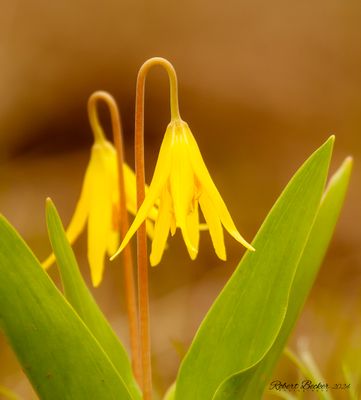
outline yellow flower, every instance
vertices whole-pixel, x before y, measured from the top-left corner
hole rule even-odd
[[[116,151],[112,144],[105,139],[97,138],[92,147],[90,161],[86,171],[81,193],[73,216],[66,232],[68,240],[73,243],[83,230],[88,220],[88,258],[93,286],[98,286],[102,279],[104,268],[104,259],[106,252],[109,256],[114,253],[119,245],[119,189]],[[134,215],[136,211],[136,180],[135,175],[128,165],[123,163],[127,210]],[[56,259],[52,253],[43,264],[43,268],[48,268]],[[149,214],[154,220],[157,212],[153,207]]]
[[[254,249],[239,233],[221,196],[212,180],[204,162],[197,144],[186,122],[175,118],[168,126],[162,143],[153,177],[147,194],[135,218],[120,247],[112,259],[121,252],[142,223],[148,216],[154,204],[159,200],[159,212],[155,223],[150,260],[152,266],[157,265],[161,260],[169,233],[174,235],[176,228],[180,228],[191,259],[196,259],[198,251],[200,226],[199,222],[198,207],[199,203],[209,229],[215,252],[220,259],[226,260],[226,253],[222,225],[234,238],[248,249],[254,251]]]

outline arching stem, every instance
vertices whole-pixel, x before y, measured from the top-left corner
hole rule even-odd
[[[128,213],[126,207],[126,197],[123,165],[125,161],[124,157],[122,128],[120,116],[115,99],[109,93],[102,91],[97,91],[90,96],[88,103],[88,109],[90,122],[94,132],[95,140],[105,140],[105,136],[100,124],[97,112],[97,105],[98,101],[104,101],[110,110],[113,138],[117,153],[119,188],[119,209],[120,235],[122,240],[129,228],[129,224]],[[134,267],[131,250],[131,247],[128,243],[123,252],[125,291],[125,296],[129,330],[131,354],[132,366],[135,377],[139,384],[141,384],[141,370],[140,357],[139,334],[137,303],[135,286]]]
[[[171,120],[180,119],[178,100],[178,89],[176,73],[171,63],[162,58],[156,57],[148,60],[143,64],[139,71],[137,79],[136,90],[135,121],[135,164],[137,188],[137,207],[139,209],[145,198],[145,179],[144,156],[144,108],[145,82],[147,74],[150,68],[157,65],[162,66],[168,72],[170,87],[171,111]],[[148,272],[147,249],[146,226],[144,222],[137,231],[137,251],[138,273],[138,292],[140,339],[141,355],[142,377],[143,400],[152,400],[152,381],[151,358],[150,328],[149,307],[149,293]]]

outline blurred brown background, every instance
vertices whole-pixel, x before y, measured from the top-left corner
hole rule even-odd
[[[326,380],[332,383],[343,383],[342,362],[353,356],[353,370],[360,368],[361,341],[360,322],[361,313],[360,286],[361,282],[360,221],[361,63],[361,3],[357,0],[317,0],[312,2],[249,0],[221,2],[199,1],[67,1],[61,2],[0,0],[0,210],[17,228],[41,259],[49,253],[44,216],[44,200],[48,195],[53,198],[66,224],[69,220],[79,193],[92,139],[86,113],[86,99],[95,89],[109,90],[119,102],[125,130],[126,155],[131,166],[133,161],[134,88],[138,68],[150,56],[163,56],[173,62],[179,76],[181,113],[192,129],[211,172],[238,226],[247,239],[251,239],[284,186],[306,157],[331,134],[336,134],[336,144],[331,171],[335,170],[346,155],[353,154],[355,163],[351,187],[326,260],[291,341],[293,349],[300,338],[306,338]],[[221,263],[212,252],[208,233],[203,233],[198,261],[191,262],[178,235],[173,238],[160,266],[150,271],[154,373],[157,388],[162,392],[175,378],[181,352],[188,346],[204,314],[240,259],[243,249],[227,235],[228,263]],[[146,163],[149,182],[163,133],[169,120],[168,83],[163,71],[154,69],[147,80],[146,119]],[[120,336],[128,343],[122,296],[121,265],[109,264],[102,286],[95,291],[95,296]],[[12,388],[25,399],[35,398],[4,338],[0,334],[0,383]],[[298,372],[285,361],[281,361],[275,377],[282,380],[295,381]],[[74,246],[88,283],[89,279],[85,256],[86,246],[84,237]]]

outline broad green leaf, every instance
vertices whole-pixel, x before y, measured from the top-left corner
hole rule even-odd
[[[247,400],[252,400],[261,398],[265,388],[269,383],[273,369],[282,353],[288,338],[296,322],[315,279],[330,241],[343,204],[348,185],[352,167],[352,160],[347,158],[331,179],[323,198],[306,246],[304,250],[298,266],[290,294],[286,316],[279,334],[271,349],[259,364],[232,377],[219,388],[215,400],[230,400],[236,398]]]
[[[286,313],[289,293],[296,269],[317,212],[326,179],[333,143],[333,136],[308,159],[291,180],[273,207],[259,231],[253,243],[256,251],[246,253],[241,262],[204,319],[182,364],[177,378],[175,399],[210,400],[221,383],[232,375],[249,368],[259,362],[270,349],[278,334]]]
[[[0,325],[24,370],[41,399],[66,400],[132,399],[122,379],[105,353],[89,330],[43,270],[39,262],[18,234],[4,218],[0,216]]]
[[[116,368],[134,399],[141,399],[141,393],[133,376],[130,363],[126,352],[108,322],[99,308],[84,281],[79,270],[73,251],[68,241],[62,224],[60,218],[54,205],[49,198],[46,204],[46,217],[50,241],[56,258],[64,289],[65,296],[100,344]]]

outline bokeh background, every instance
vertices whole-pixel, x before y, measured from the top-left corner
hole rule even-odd
[[[361,268],[360,152],[361,132],[361,3],[357,0],[321,0],[297,2],[284,0],[182,1],[66,1],[60,2],[13,0],[0,0],[0,210],[16,227],[41,259],[49,253],[44,214],[44,199],[50,195],[58,207],[65,224],[69,221],[78,197],[92,139],[86,112],[87,97],[97,89],[109,90],[118,100],[123,119],[127,160],[133,166],[134,89],[138,68],[150,56],[163,56],[173,62],[179,76],[181,113],[192,129],[211,172],[240,230],[248,240],[252,238],[284,186],[306,157],[331,134],[336,134],[336,145],[331,170],[335,170],[347,155],[353,154],[355,163],[350,190],[329,251],[312,292],[290,342],[291,348],[296,349],[299,339],[307,342],[327,381],[333,383],[343,383],[342,363],[350,358],[354,372],[360,368],[361,348]],[[154,379],[158,390],[162,391],[174,380],[181,356],[189,344],[204,314],[238,263],[244,250],[227,235],[228,262],[219,262],[212,250],[208,233],[201,236],[200,252],[196,262],[190,261],[179,235],[173,238],[161,264],[150,272]],[[169,120],[168,83],[163,71],[155,68],[149,76],[146,89],[146,169],[149,182],[164,131]],[[102,286],[93,292],[121,338],[128,344],[124,305],[121,264],[117,262],[108,265]],[[25,399],[36,398],[4,338],[0,333],[0,384],[10,387]],[[296,369],[285,360],[281,360],[274,377],[291,382],[298,379]],[[85,236],[75,246],[85,277],[89,282]],[[57,271],[51,271],[52,276],[58,281]],[[104,125],[109,123],[104,113]],[[335,398],[344,398],[340,392]]]

